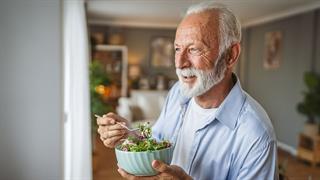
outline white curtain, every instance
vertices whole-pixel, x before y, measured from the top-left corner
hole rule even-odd
[[[90,127],[91,127],[89,109],[89,78],[88,71],[89,53],[87,27],[86,23],[84,1],[82,0],[64,0],[63,7],[63,31],[64,53],[64,108],[65,116],[64,139],[64,180],[71,180],[77,179],[92,180],[92,165]]]

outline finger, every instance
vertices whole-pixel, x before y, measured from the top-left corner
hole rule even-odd
[[[104,127],[106,126],[99,126],[97,129],[97,131],[100,135],[104,133],[106,130]]]
[[[128,130],[123,127],[117,124],[115,125],[100,126],[98,128],[98,133],[101,134],[102,134],[109,131],[118,130],[122,130],[126,131]]]
[[[115,136],[111,138],[103,139],[102,140],[105,146],[109,147],[113,147],[117,144],[121,142],[119,141],[125,136],[123,135],[119,136]]]
[[[106,138],[111,138],[115,136],[122,136],[126,134],[128,132],[125,130],[114,130],[112,131],[108,131],[101,133],[101,135],[102,137],[108,139]]]
[[[133,180],[135,179],[135,176],[132,175],[123,170],[124,169],[118,168],[118,171],[121,176],[126,179]]]
[[[112,138],[118,136],[126,137],[124,136],[128,135],[128,133],[124,131],[123,132],[119,131],[121,132],[111,132],[111,135],[110,133],[109,135],[110,132],[104,132],[100,134],[100,139],[103,141],[107,139]]]
[[[106,117],[116,120],[118,122],[122,122],[127,123],[128,121],[122,117],[112,112],[111,112],[107,114],[106,113]]]
[[[97,128],[97,133],[101,135],[101,133],[102,133],[100,128]]]
[[[97,118],[97,124],[100,126],[110,125],[114,125],[116,122],[116,120],[111,118],[105,117],[101,117]]]
[[[158,176],[135,176],[131,174],[127,173],[127,172],[120,168],[119,167],[118,171],[123,178],[131,180],[155,180],[159,179]]]
[[[152,167],[157,171],[162,173],[173,174],[174,174],[174,170],[168,165],[160,161],[156,160],[155,159],[152,163]]]
[[[106,128],[109,130],[126,130],[124,127],[119,124],[114,124],[116,125],[111,125]]]

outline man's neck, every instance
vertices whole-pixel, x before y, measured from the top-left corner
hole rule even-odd
[[[232,73],[228,73],[221,82],[214,86],[205,93],[199,96],[195,97],[195,102],[203,108],[217,108],[223,101],[229,93],[234,85],[233,79],[232,77]]]

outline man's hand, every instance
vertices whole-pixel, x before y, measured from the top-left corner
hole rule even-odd
[[[103,142],[106,147],[113,148],[118,144],[120,143],[120,140],[126,138],[126,137],[128,134],[128,130],[121,126],[116,122],[124,124],[128,121],[123,118],[113,113],[109,113],[107,114],[97,118],[98,130],[97,130],[100,135],[100,138]]]
[[[159,172],[159,174],[155,176],[149,176],[147,177],[135,176],[124,171],[123,169],[119,168],[118,171],[123,178],[131,180],[155,180],[159,179],[168,180],[192,180],[192,178],[181,168],[175,165],[168,165],[160,161],[156,160],[155,159],[152,163],[152,167],[157,171]]]

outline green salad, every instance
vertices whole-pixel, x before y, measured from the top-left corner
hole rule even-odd
[[[123,151],[134,152],[151,151],[163,149],[171,146],[171,144],[170,142],[166,140],[158,142],[150,136],[152,136],[151,126],[150,128],[149,123],[150,122],[142,124],[139,124],[138,129],[139,127],[139,134],[138,132],[137,136],[128,136],[128,137],[123,143],[118,146],[119,149]]]

